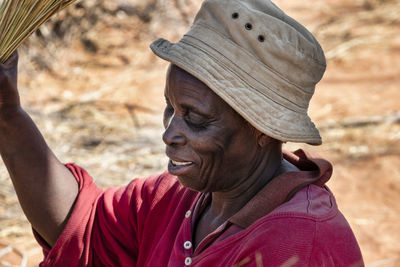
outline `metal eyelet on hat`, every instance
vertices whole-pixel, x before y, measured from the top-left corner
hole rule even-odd
[[[251,23],[247,23],[246,22],[245,27],[247,30],[251,30],[252,28],[252,24]]]
[[[265,39],[264,35],[259,35],[258,38],[259,42],[264,42],[265,40]]]
[[[235,12],[232,14],[232,18],[235,19],[239,18],[239,13]]]

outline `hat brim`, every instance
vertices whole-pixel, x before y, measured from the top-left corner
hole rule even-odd
[[[254,127],[267,135],[284,142],[290,142],[307,143],[313,145],[320,145],[322,141],[317,129],[306,112],[290,109],[274,101],[269,97],[257,90],[252,90],[247,82],[242,79],[238,73],[240,70],[235,69],[228,62],[224,62],[224,58],[221,54],[215,55],[217,51],[211,47],[206,45],[197,46],[195,42],[189,42],[187,38],[183,37],[183,39],[177,43],[173,43],[161,38],[153,42],[150,47],[155,54],[161,58],[185,70],[203,82],[226,102],[238,113]]]

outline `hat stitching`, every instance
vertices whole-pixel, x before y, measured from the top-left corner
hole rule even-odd
[[[306,114],[298,114],[303,117],[299,118],[302,123],[296,124],[302,128],[293,129],[297,133],[287,134],[269,126],[266,122],[261,115],[257,115],[257,111],[246,109],[250,102],[254,102],[252,98],[246,99],[246,106],[236,101],[235,96],[225,95],[229,92],[224,92],[224,83],[226,87],[230,83],[229,78],[220,84],[212,80],[214,74],[205,67],[206,60],[201,57],[198,59],[204,62],[201,64],[194,64],[190,60],[189,56],[189,63],[182,60],[179,58],[185,55],[178,51],[187,51],[184,53],[191,53],[187,43],[179,43],[175,45],[163,39],[159,39],[153,43],[152,47],[155,52],[158,50],[157,54],[165,59],[175,64],[176,61],[180,62],[180,66],[184,69],[189,70],[193,74],[197,73],[197,77],[214,85],[214,88],[221,88],[216,91],[223,95],[225,99],[232,103],[231,106],[236,105],[240,111],[245,110],[245,111],[239,113],[259,129],[271,136],[280,140],[285,141],[303,142],[316,145],[322,142],[317,130],[313,127],[316,132],[312,133],[308,131],[303,131],[310,134],[304,135],[301,134],[303,126],[314,125],[308,116],[302,116]],[[217,70],[219,67],[223,67],[224,63],[219,65],[220,61],[215,61],[213,69]],[[204,49],[197,49],[199,57],[203,53]],[[278,106],[289,111],[287,107],[281,105],[277,105],[276,108],[280,109]],[[285,120],[285,122],[290,128],[291,120]],[[257,90],[254,90],[253,93],[261,93]],[[275,120],[275,125],[279,125],[279,122]],[[242,78],[236,82],[243,82]],[[260,94],[269,99],[264,94]],[[211,56],[208,52],[206,55]]]
[[[315,63],[322,66],[326,66],[326,64],[320,62],[315,58],[313,54],[302,52],[301,54],[312,60]],[[281,40],[278,38],[274,38],[278,41],[286,45],[288,45],[297,50],[299,49],[290,42],[285,40]],[[280,18],[278,18],[283,22],[284,22],[286,26],[288,26],[293,29],[297,31],[294,27],[287,23],[285,14],[283,12],[283,16]],[[236,1],[238,5],[239,5],[245,8],[248,12],[249,13],[251,13],[250,9],[245,5],[238,1]],[[275,19],[279,19],[276,17],[266,13],[262,13],[264,14]],[[273,36],[278,37],[277,35],[271,32],[268,33]],[[313,43],[315,43],[314,40]],[[282,12],[280,9],[279,10]]]
[[[278,72],[273,69],[272,67],[261,61],[252,54],[242,47],[238,45],[225,35],[217,31],[217,30],[210,26],[201,22],[199,22],[196,24],[207,28],[220,36],[225,39],[244,53],[246,54],[259,64],[263,65],[264,66],[273,73],[279,77],[279,78],[292,85],[303,93],[309,94],[313,94],[308,92],[306,88],[302,88],[302,87],[289,80]],[[189,36],[193,38],[195,38],[194,36],[190,35],[188,33],[183,36]]]
[[[225,70],[230,72],[234,76],[239,79],[244,84],[258,93],[269,99],[270,101],[291,111],[299,114],[304,115],[306,109],[300,107],[298,107],[304,111],[302,112],[291,108],[281,104],[281,103],[277,102],[269,96],[259,90],[244,80],[233,70],[221,61],[200,47],[182,40],[181,41],[181,42],[189,46],[191,46],[201,51],[206,54],[221,66],[225,68]],[[297,105],[291,101],[280,95],[269,87],[264,84],[253,77],[252,77],[254,81],[258,82],[261,85],[267,88],[268,89],[278,97],[279,97],[293,104]],[[241,69],[244,72],[251,77],[250,74],[245,71]],[[222,55],[225,59],[230,60],[228,59]],[[202,81],[204,79],[198,78]],[[229,62],[233,63],[232,61]],[[239,65],[238,68],[240,68]]]
[[[212,27],[206,24],[199,22],[198,25],[203,26],[207,28],[220,36],[240,50],[248,56],[252,58],[256,63],[261,65],[268,69],[270,71],[284,81],[293,86],[301,92],[310,95],[314,94],[309,92],[306,88],[302,88],[302,87],[289,80],[273,69],[273,68],[261,61],[245,49],[238,45],[229,38],[221,33],[217,31]],[[185,36],[189,36],[190,37],[198,40],[196,37],[188,34],[183,35]]]
[[[265,124],[263,120],[259,119],[256,113],[248,109],[246,110],[252,114],[253,114],[253,117],[249,117],[247,114],[238,112],[248,121],[257,121],[258,127],[261,128],[265,128],[270,129],[267,134],[277,139],[287,139],[284,141],[305,142],[311,142],[315,143],[316,139],[320,139],[319,135],[305,134],[306,135],[298,133],[294,136],[290,135],[270,126]],[[235,104],[238,106],[245,107],[234,98],[226,94],[222,91],[214,91],[215,93],[224,95],[223,99],[228,102],[231,101],[230,106],[235,106],[231,104]],[[212,84],[216,87],[220,87],[209,80],[204,81],[204,76],[202,80],[202,75],[197,72],[196,68],[191,68],[189,72],[203,82]],[[174,57],[174,62],[172,63],[184,69],[187,67],[186,63],[182,61],[179,57]],[[169,54],[164,54],[164,59],[170,59]],[[181,49],[185,50],[185,48],[178,45]],[[194,47],[190,44],[184,43],[189,46]],[[203,68],[199,64],[198,67]],[[200,51],[204,52],[201,48]],[[287,107],[280,105],[285,108]],[[297,113],[303,115],[305,114]]]
[[[194,39],[199,42],[200,42],[206,46],[211,48],[210,52],[214,52],[219,54],[226,60],[228,60],[232,63],[230,64],[235,66],[246,74],[255,81],[261,86],[265,87],[267,89],[272,93],[278,97],[290,103],[300,109],[299,110],[295,112],[305,113],[304,112],[307,108],[307,107],[300,105],[292,100],[286,97],[275,90],[276,86],[270,86],[268,81],[261,81],[242,68],[234,62],[224,55],[222,54],[217,50],[216,50],[211,46],[195,37],[191,36],[186,36],[186,41],[183,38],[182,41],[186,43],[191,40],[189,39]],[[311,93],[301,91],[301,93],[306,95],[310,95]],[[248,85],[252,88],[253,88],[258,91],[257,87],[252,86]],[[261,69],[265,67],[264,65],[261,65]],[[260,91],[264,96],[266,94]],[[289,87],[293,84],[288,84]],[[239,77],[241,75],[235,75]],[[204,53],[209,54],[209,52]],[[266,72],[268,69],[266,68]],[[229,63],[228,66],[230,66]]]
[[[296,136],[286,134],[277,129],[270,126],[264,124],[264,121],[260,120],[255,112],[247,109],[247,111],[257,116],[245,119],[251,120],[255,120],[261,125],[260,128],[265,127],[269,129],[274,132],[278,133],[289,141],[293,141],[298,142],[300,138],[310,138],[312,139],[302,140],[305,142],[315,142],[315,138],[320,139],[319,135],[311,134],[301,135],[303,134],[296,134]],[[224,91],[217,91],[216,93],[224,95],[224,99],[228,98],[232,102],[238,105],[243,107],[243,105],[234,98],[229,95],[225,94]],[[189,71],[199,79],[203,81],[201,74],[197,73],[196,69],[192,69]],[[181,63],[180,67],[185,68],[185,63],[178,58],[173,58]],[[269,133],[273,137],[279,139],[279,137],[274,134]],[[204,82],[214,84],[213,81],[207,80]],[[309,124],[314,125],[311,120],[306,122]],[[180,49],[186,50],[185,48],[179,45],[178,45]],[[185,42],[186,45],[194,47],[194,46]],[[245,114],[240,114],[244,117],[249,117]],[[256,90],[256,92],[261,94],[265,96],[265,95]],[[199,48],[198,50],[204,52],[204,50]],[[294,112],[303,115],[308,115],[296,112]],[[284,106],[280,105],[281,106],[288,109],[288,108]],[[217,84],[215,87],[219,87]],[[218,60],[214,62],[219,62]],[[211,56],[208,53],[206,54]],[[275,103],[277,102],[271,101]],[[266,97],[269,99],[271,98]],[[294,111],[290,109],[289,109],[289,110]],[[198,66],[201,67],[201,65]]]
[[[243,108],[247,110],[248,113],[252,114],[252,117],[245,113],[241,113],[240,109],[235,111],[247,120],[255,127],[261,131],[272,137],[285,142],[302,142],[312,144],[321,144],[321,137],[317,134],[312,134],[306,135],[298,133],[295,135],[290,135],[268,125],[266,125],[264,120],[260,119],[258,115],[254,112],[245,108],[247,107],[245,106],[229,95],[228,95],[223,91],[213,91],[218,94],[232,107],[236,105]],[[173,64],[175,64],[183,69],[187,69],[188,65],[194,66],[190,63],[186,63],[180,60],[179,57],[174,57]],[[190,68],[190,73],[199,79],[204,81],[204,74],[198,72],[195,67]],[[164,59],[172,59],[167,55],[160,55],[160,57],[164,57]],[[214,85],[213,81],[206,80],[203,82]],[[305,121],[309,124],[314,125],[311,121]],[[215,85],[216,89],[221,87],[216,84]],[[185,50],[184,46],[179,48]],[[172,56],[173,50],[171,54]]]
[[[303,114],[304,112],[292,109],[281,104],[272,99],[272,98],[256,88],[243,79],[233,70],[229,68],[229,65],[223,64],[222,61],[211,55],[208,52],[201,48],[184,40],[180,40],[184,43],[202,51],[209,56],[215,61],[221,63],[221,66],[223,66],[229,71],[235,74],[236,77],[238,78],[250,88],[254,89],[254,90],[263,95],[269,99],[273,102],[290,110],[297,113]],[[278,97],[283,99],[291,103],[296,106],[300,109],[304,111],[306,110],[305,108],[300,106],[296,103],[289,99],[281,95],[270,87],[268,86],[264,83],[258,80],[249,73],[244,70],[238,65],[236,64],[228,58],[226,57],[218,51],[214,50],[216,52],[222,56],[225,59],[229,61],[240,69],[255,81],[259,84],[267,89]],[[193,38],[201,42],[209,47],[208,45],[201,40],[198,39],[191,36],[191,38]]]

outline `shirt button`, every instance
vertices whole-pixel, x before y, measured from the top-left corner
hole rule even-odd
[[[185,215],[186,218],[189,218],[191,215],[191,210],[188,210]]]
[[[192,243],[190,241],[186,241],[184,244],[184,248],[186,249],[190,249],[192,247]]]
[[[191,265],[192,261],[193,260],[189,257],[188,256],[185,260],[185,265],[187,266]]]

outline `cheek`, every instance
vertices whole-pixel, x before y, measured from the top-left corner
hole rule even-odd
[[[226,149],[228,149],[230,142],[231,144],[231,139],[230,135],[226,132],[214,130],[210,131],[202,132],[198,134],[193,134],[190,139],[192,140],[191,145],[192,143],[192,148],[196,151],[201,154],[223,154]]]
[[[224,173],[228,174],[234,172],[240,173],[248,168],[257,153],[257,144],[254,136],[250,135],[246,133],[241,134],[235,133],[227,134],[225,131],[225,134],[221,133],[218,137],[214,139],[215,141],[207,147],[213,156],[215,161],[216,160],[219,162],[219,166],[216,166]]]
[[[220,132],[213,132],[211,133],[205,133],[198,137],[194,139],[192,139],[191,145],[193,152],[198,156],[201,172],[204,177],[208,177],[220,172],[222,167],[225,160],[225,154],[228,149],[229,151],[229,145],[231,142],[231,138],[230,136]]]
[[[226,146],[224,142],[218,139],[214,138],[200,138],[193,144],[192,148],[198,159],[198,172],[197,174],[201,188],[197,188],[197,190],[202,191],[213,191],[217,190],[220,186],[221,176],[226,170],[224,162],[224,151]]]

